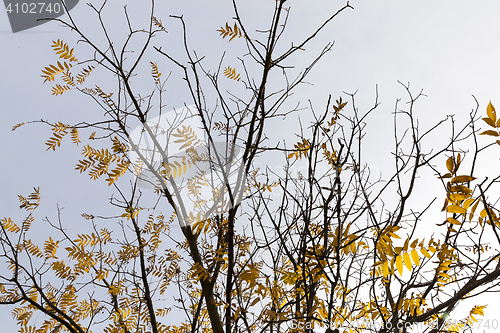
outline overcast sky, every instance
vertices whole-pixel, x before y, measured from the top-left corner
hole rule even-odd
[[[500,26],[498,19],[500,4],[498,0],[469,1],[461,0],[368,0],[350,1],[355,10],[345,10],[296,60],[297,65],[304,65],[326,42],[335,41],[334,48],[313,71],[307,81],[313,84],[299,87],[294,98],[304,104],[310,98],[320,109],[330,93],[336,98],[344,91],[351,93],[357,91],[357,103],[361,111],[373,106],[377,86],[381,105],[372,121],[374,131],[384,132],[392,128],[391,115],[397,98],[406,98],[405,91],[398,81],[409,82],[416,93],[422,88],[428,97],[418,104],[417,114],[424,120],[436,120],[453,113],[465,120],[470,110],[475,107],[474,94],[484,111],[489,100],[500,107]],[[56,152],[46,150],[45,142],[50,134],[49,128],[40,124],[24,126],[12,133],[11,128],[17,123],[41,119],[74,123],[88,116],[98,116],[102,113],[91,100],[75,92],[66,93],[62,96],[51,96],[49,84],[42,84],[41,69],[56,60],[50,46],[53,40],[62,39],[79,51],[74,33],[52,22],[15,34],[11,32],[6,12],[0,10],[0,93],[1,109],[0,136],[3,158],[0,167],[0,217],[9,216],[18,221],[25,215],[18,207],[17,194],[28,195],[33,187],[40,187],[43,207],[39,216],[56,217],[56,204],[64,208],[68,225],[78,225],[80,213],[94,211],[100,206],[105,212],[111,191],[103,183],[91,182],[86,175],[80,175],[73,169],[81,151],[66,139]],[[231,4],[228,0],[206,1],[185,0],[158,4],[156,14],[163,22],[169,32],[168,36],[155,43],[174,53],[179,30],[177,21],[168,18],[169,14],[184,15],[187,24],[191,48],[206,57],[206,66],[217,63],[226,47],[229,61],[237,61],[227,41],[219,39],[217,29],[233,17]],[[343,5],[342,1],[291,1],[289,28],[285,39],[298,42],[326,18]],[[252,29],[267,29],[270,13],[269,0],[245,1],[241,8],[242,17]],[[81,1],[71,12],[79,26],[86,32],[99,38],[93,12]],[[124,27],[123,1],[110,0],[105,18],[111,28]],[[144,1],[129,1],[129,13],[136,27],[145,26],[150,4]],[[167,104],[175,108],[185,103],[186,95],[171,93]],[[11,317],[10,312],[0,307],[0,318],[4,325]],[[174,68],[164,60],[158,64],[165,74]],[[380,144],[392,144],[391,138],[380,136]],[[488,313],[493,319],[492,301]],[[276,128],[274,135],[283,136]],[[155,54],[153,61],[162,60]]]

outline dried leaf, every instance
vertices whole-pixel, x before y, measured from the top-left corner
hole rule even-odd
[[[485,135],[497,137],[500,136],[498,133],[498,132],[491,130],[487,130],[485,131],[480,133],[480,135]]]
[[[448,216],[447,221],[450,223],[454,225],[462,225],[460,224],[462,223],[457,220],[451,217],[449,217]]]
[[[401,276],[403,272],[403,263],[401,255],[398,255],[396,258],[396,266],[398,271]]]
[[[465,175],[461,175],[463,176],[458,176],[454,177],[451,181],[451,183],[463,183],[472,181],[476,179],[476,178],[471,176]]]
[[[414,249],[411,251],[411,255],[412,259],[416,266],[419,266],[420,265],[420,261],[418,253],[419,252],[415,249]]]
[[[490,101],[487,107],[487,114],[490,119],[494,122],[496,122],[496,113],[495,109],[491,103],[491,101]]]
[[[408,270],[411,271],[412,267],[412,265],[409,253],[407,252],[406,251],[403,255],[403,257],[404,263]]]
[[[449,205],[447,208],[447,212],[452,213],[463,214],[465,217],[466,210],[463,208],[459,206],[455,205]]]
[[[451,172],[453,172],[455,164],[453,158],[454,157],[449,157],[446,162],[447,169]]]

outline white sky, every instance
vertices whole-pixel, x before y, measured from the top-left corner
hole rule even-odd
[[[335,47],[317,66],[306,81],[314,84],[299,87],[294,98],[304,104],[311,98],[317,109],[322,109],[329,93],[338,98],[342,91],[357,92],[357,104],[361,111],[373,106],[376,84],[382,104],[370,124],[380,145],[391,145],[392,112],[397,97],[406,98],[405,91],[397,81],[409,82],[415,93],[422,89],[429,96],[418,104],[417,113],[422,119],[437,120],[448,114],[455,114],[465,120],[475,103],[472,94],[477,98],[483,113],[489,100],[500,108],[500,24],[498,20],[500,2],[495,0],[472,1],[442,0],[399,1],[379,0],[349,1],[355,9],[344,12],[330,25],[306,51],[303,58],[296,57],[296,65],[305,64],[326,42],[335,41]],[[42,85],[41,69],[56,60],[50,46],[53,40],[62,39],[74,47],[77,55],[82,46],[76,46],[74,34],[52,22],[15,34],[11,32],[6,12],[0,10],[0,96],[1,106],[0,139],[3,158],[0,167],[0,217],[9,216],[18,221],[25,215],[18,207],[17,194],[28,195],[33,187],[40,187],[42,199],[38,222],[46,215],[52,218],[56,217],[56,203],[65,208],[65,223],[72,227],[82,222],[79,216],[83,212],[106,214],[110,192],[103,182],[90,182],[87,175],[80,175],[73,169],[81,151],[66,140],[56,152],[46,151],[45,141],[50,135],[49,128],[39,124],[24,126],[12,133],[11,128],[17,123],[43,118],[51,121],[76,122],[88,116],[100,116],[101,112],[91,100],[73,91],[57,97],[50,95],[50,84]],[[175,42],[178,37],[178,22],[167,17],[171,14],[184,15],[187,24],[191,48],[206,56],[206,67],[217,64],[223,51],[229,49],[226,65],[237,63],[234,42],[221,41],[216,30],[233,16],[230,0],[202,1],[187,0],[157,5],[156,16],[161,19],[169,32],[164,44],[153,43],[180,55]],[[303,1],[291,0],[288,5],[292,6],[286,40],[298,42],[327,17],[343,5],[343,1]],[[266,29],[271,7],[268,1],[258,0],[241,6],[241,14],[252,29]],[[99,30],[90,24],[95,17],[82,0],[71,12],[84,31],[94,34]],[[122,1],[111,0],[106,16],[110,26],[119,32],[124,25]],[[148,1],[130,1],[129,13],[137,27],[148,12]],[[15,325],[7,326],[11,316],[7,308],[0,308],[3,332],[15,331]],[[186,94],[171,92],[167,103],[171,108],[184,104]],[[175,68],[156,55],[152,55],[165,75]],[[493,318],[495,305],[493,298],[485,317]],[[280,129],[274,129],[276,137],[284,136]],[[443,141],[450,136],[446,131]]]

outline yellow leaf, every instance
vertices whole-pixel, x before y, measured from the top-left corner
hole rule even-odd
[[[490,101],[487,107],[487,114],[490,119],[494,122],[496,121],[496,113],[495,109],[491,103],[491,101]]]
[[[455,205],[449,205],[447,208],[447,212],[451,213],[455,213],[462,214],[465,216],[466,210],[463,208],[459,206]]]
[[[408,250],[409,242],[410,239],[408,237],[404,244],[403,249],[404,253],[405,252]]]
[[[438,273],[438,276],[443,277],[445,279],[451,278],[449,277],[451,276],[444,271],[442,271]]]
[[[8,218],[4,218],[0,220],[0,221],[2,225],[7,231],[17,233],[22,229],[16,225],[15,222],[12,221],[10,217]]]
[[[423,247],[423,243],[424,245],[425,238],[423,239],[422,240],[419,244],[418,246],[421,247]]]
[[[447,169],[451,172],[453,172],[453,171],[455,164],[453,158],[454,157],[449,157],[446,162]]]
[[[480,135],[485,135],[497,137],[500,136],[497,131],[491,130],[488,130],[481,132]]]
[[[260,301],[260,297],[257,297],[257,298],[253,300],[250,306],[254,306],[256,304]]]
[[[408,270],[411,271],[412,267],[412,265],[409,253],[407,252],[406,251],[403,255],[404,263]]]
[[[400,255],[399,254],[396,258],[396,266],[398,271],[401,276],[403,272],[403,264],[402,259]]]
[[[474,307],[470,312],[470,314],[476,314],[484,316],[484,312],[483,310],[486,306],[486,305],[484,306],[474,306]]]
[[[438,177],[439,179],[452,178],[452,177],[451,173],[446,173],[445,175]]]
[[[480,217],[485,218],[488,214],[487,210],[485,209],[483,209],[480,213]]]
[[[382,270],[383,270],[384,277],[387,277],[389,274],[389,262],[387,261],[385,261],[382,266]]]
[[[464,201],[462,207],[463,205],[463,208],[467,210],[469,207],[475,200],[474,198],[471,198],[467,199]]]
[[[324,306],[320,305],[318,310],[319,318],[323,320],[328,318],[328,312],[326,311]]]
[[[472,309],[470,313],[473,314],[477,314],[483,316],[484,316],[484,312],[483,309],[487,306],[485,305],[481,306],[475,305],[473,309]]]
[[[399,239],[401,239],[401,237],[396,234],[392,232],[388,232],[388,236],[389,235],[394,238]]]
[[[415,249],[414,249],[411,251],[411,255],[412,259],[416,266],[419,266],[420,265],[420,261],[418,253],[419,252]]]
[[[450,196],[450,200],[456,203],[460,201],[464,200],[470,197],[471,195],[467,193],[462,193],[458,192],[460,193],[451,193]],[[466,208],[464,207],[464,209],[468,209]]]
[[[493,121],[489,118],[486,117],[481,119],[486,122],[489,126],[496,128],[496,125],[494,121]]]
[[[473,206],[471,209],[471,215],[473,215],[475,211],[476,210],[478,205],[480,201],[478,200]]]
[[[449,217],[448,216],[447,221],[450,223],[454,225],[462,225],[460,224],[462,223],[457,220],[451,217]]]
[[[458,176],[454,177],[451,181],[453,183],[463,183],[475,180],[477,178],[466,175],[461,175],[463,176]]]

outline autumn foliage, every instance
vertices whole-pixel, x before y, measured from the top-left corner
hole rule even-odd
[[[0,235],[2,274],[0,278],[0,304],[14,305],[13,315],[21,332],[177,332],[312,332],[322,327],[329,333],[337,329],[350,332],[406,332],[422,328],[427,332],[461,332],[473,326],[479,316],[484,315],[485,304],[471,304],[468,315],[450,322],[449,317],[457,305],[476,294],[498,290],[500,271],[500,213],[496,207],[495,188],[500,176],[495,167],[486,175],[475,171],[484,156],[498,154],[500,121],[492,104],[488,104],[485,117],[481,119],[482,107],[471,111],[462,128],[450,117],[427,129],[420,129],[413,111],[421,94],[415,95],[403,84],[409,102],[394,109],[394,147],[377,147],[391,151],[395,166],[387,174],[373,176],[363,154],[377,100],[372,108],[361,112],[355,105],[355,95],[345,93],[336,99],[325,95],[324,111],[318,112],[310,105],[310,124],[296,123],[297,137],[292,144],[266,142],[266,124],[292,118],[297,109],[283,111],[283,106],[311,69],[333,45],[327,45],[296,78],[273,92],[267,83],[271,74],[292,71],[283,61],[300,50],[335,17],[352,6],[345,4],[306,39],[278,53],[276,47],[289,20],[285,0],[276,1],[270,29],[263,36],[246,30],[235,5],[235,22],[222,24],[214,36],[244,45],[252,58],[239,63],[230,59],[215,72],[207,71],[184,39],[185,60],[178,60],[160,47],[150,47],[152,37],[166,32],[168,25],[151,14],[148,29],[129,30],[129,37],[139,32],[147,37],[142,50],[149,50],[169,61],[168,65],[150,60],[146,51],[129,62],[121,60],[128,49],[111,42],[101,49],[72,22],[59,21],[73,30],[95,56],[82,62],[78,51],[59,39],[52,44],[56,59],[42,70],[43,83],[53,84],[52,95],[83,92],[105,111],[102,120],[92,123],[65,124],[59,121],[52,122],[46,148],[56,152],[65,139],[81,151],[81,159],[75,161],[75,170],[95,181],[102,181],[116,190],[117,197],[110,201],[119,214],[106,218],[93,211],[81,214],[87,232],[74,232],[61,214],[55,219],[37,220],[36,211],[43,201],[43,188],[18,199],[27,216],[22,222],[2,217]],[[179,126],[169,135],[184,154],[176,159],[168,157],[164,146],[155,141],[160,127],[147,122],[162,113],[162,102],[168,77],[161,72],[177,71],[192,99],[193,113],[202,122],[208,149],[201,150],[202,140],[191,126]],[[206,172],[191,172],[205,162],[229,179],[229,163],[222,163],[214,137],[223,137],[231,160],[237,147],[242,153],[239,180],[246,182],[241,200],[236,197],[239,192],[227,179],[208,196],[201,196],[203,187],[211,185]],[[157,165],[141,153],[131,134],[131,124],[135,122],[162,156]],[[139,62],[146,62],[153,91],[147,97],[136,92],[134,77]],[[119,82],[115,91],[106,91],[86,81],[97,70],[108,70]],[[179,191],[185,185],[195,207],[214,204],[206,215],[187,210]],[[280,160],[283,172],[254,166],[257,161],[264,163],[269,156]],[[151,189],[138,189],[138,181],[145,170],[152,174]],[[38,238],[36,229],[49,227],[53,231],[47,239]],[[220,85],[239,91],[242,86],[252,94],[240,97]],[[435,193],[421,192],[425,183],[440,186]],[[438,134],[445,139],[428,146],[427,137]],[[260,66],[257,75],[248,71],[245,61]],[[156,200],[149,202],[141,194],[149,190]],[[173,16],[172,20],[181,25],[186,33],[183,17]],[[441,125],[449,122],[453,125],[451,135]],[[396,128],[401,123],[408,124],[403,135]],[[181,229],[182,239],[174,235],[173,228]],[[219,107],[209,111],[207,100]],[[186,176],[186,182],[180,185],[174,181]],[[12,129],[21,130],[28,125],[18,124]],[[224,205],[215,204],[222,196]],[[140,158],[130,158],[135,151]]]

